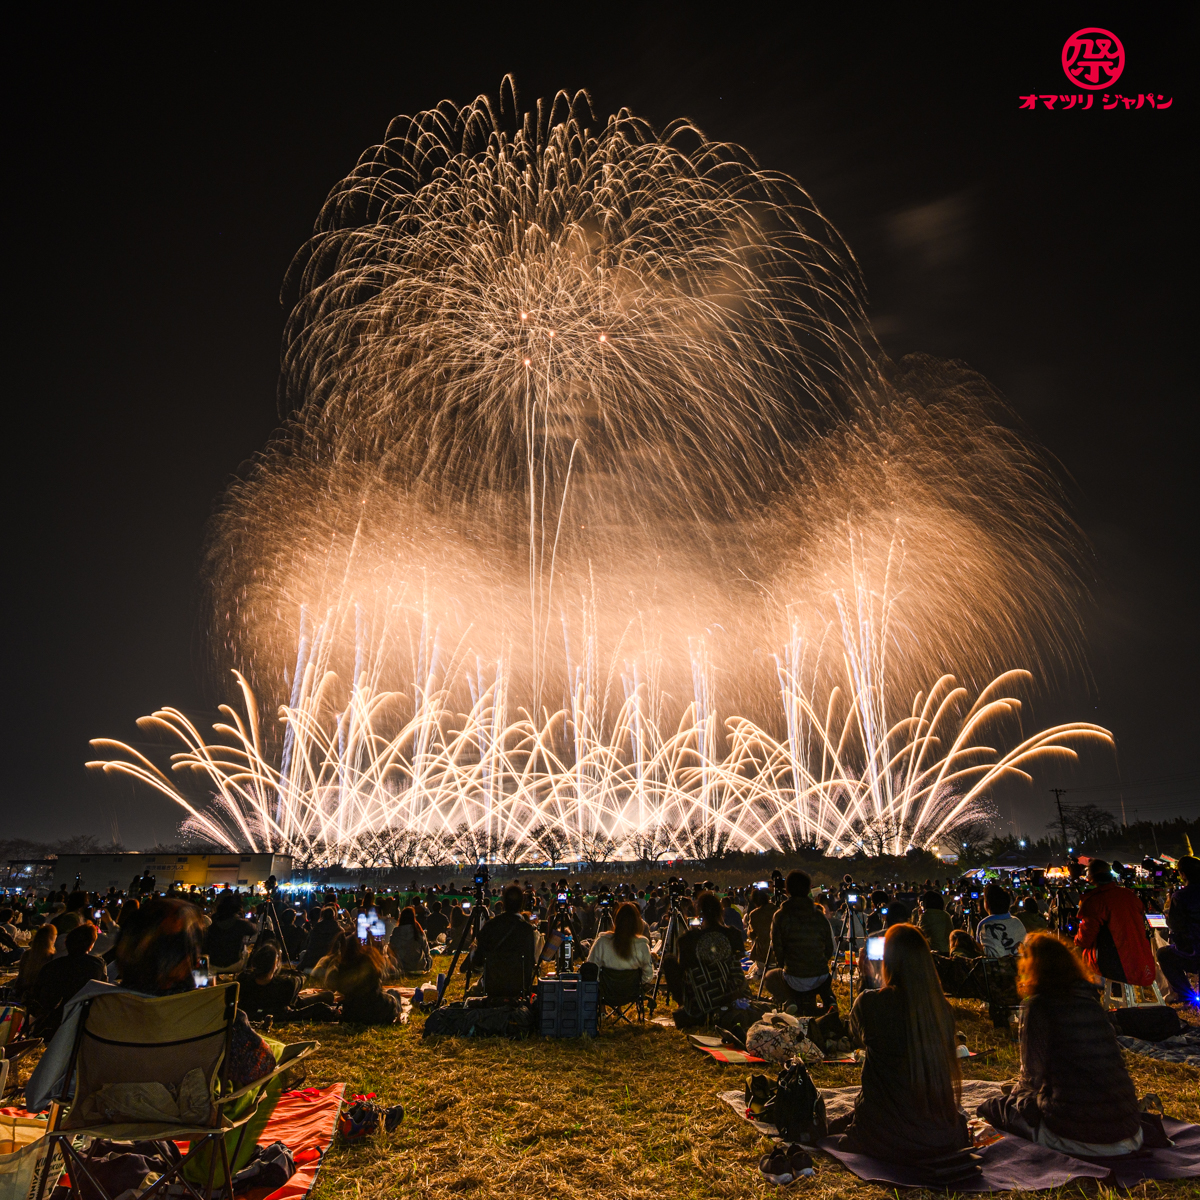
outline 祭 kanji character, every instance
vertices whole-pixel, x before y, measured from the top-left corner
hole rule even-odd
[[[1104,109],[1109,110],[1117,107],[1120,100],[1119,96],[1115,99],[1113,99],[1111,104],[1106,102],[1113,98],[1106,93],[1103,98],[1105,102],[1103,106]]]
[[[1059,99],[1064,103],[1064,111],[1074,107],[1079,97],[1076,95],[1060,95]]]
[[[1040,98],[1048,109],[1053,109],[1055,102],[1058,98],[1056,95],[1041,95]]]
[[[1091,109],[1094,96],[1090,93],[1089,93],[1082,96],[1081,99],[1085,102],[1082,106],[1083,110]]]
[[[1173,102],[1173,97],[1164,102],[1162,94],[1158,94],[1158,102],[1156,106],[1159,110],[1169,108]]]
[[[1022,102],[1020,106],[1021,109],[1035,109],[1038,96],[1034,95],[1018,97]]]

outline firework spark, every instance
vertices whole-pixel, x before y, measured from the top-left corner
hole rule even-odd
[[[527,843],[541,827],[556,829],[580,852],[591,837],[628,843],[661,826],[677,850],[717,835],[756,849],[802,839],[840,847],[884,827],[887,845],[928,844],[1006,773],[1103,731],[1063,726],[968,767],[981,729],[1018,711],[987,682],[1014,660],[1047,671],[1075,659],[1079,543],[1047,464],[1015,434],[1001,401],[967,369],[914,359],[886,364],[870,331],[858,269],[848,249],[795,180],[760,169],[740,147],[710,142],[687,121],[658,133],[624,110],[595,125],[585,96],[562,95],[522,116],[507,81],[498,106],[486,98],[398,119],[330,195],[284,286],[292,302],[280,376],[286,428],[224,503],[206,556],[218,659],[241,672],[248,711],[220,750],[169,709],[149,719],[187,743],[177,766],[200,775],[217,799],[188,818],[229,843],[340,846],[374,821],[439,839],[456,830]],[[192,804],[145,760],[107,763]],[[950,670],[981,698],[965,715]],[[283,720],[258,722],[253,695]],[[940,752],[950,721],[961,716],[961,732]]]

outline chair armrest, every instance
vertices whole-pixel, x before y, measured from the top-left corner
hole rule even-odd
[[[275,1077],[304,1059],[320,1047],[320,1043],[315,1041],[289,1044],[285,1048],[274,1070],[262,1077],[247,1084],[233,1092],[216,1098],[214,1102],[219,1107],[227,1104],[253,1090],[263,1088]]]

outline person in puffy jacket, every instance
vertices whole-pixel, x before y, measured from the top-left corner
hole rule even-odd
[[[995,1127],[1067,1154],[1088,1157],[1107,1157],[1132,1153],[1141,1147],[1143,1136],[1136,1091],[1125,1066],[1116,1036],[1086,967],[1069,943],[1051,933],[1037,932],[1024,939],[1018,962],[1018,989],[1023,998],[1020,1043],[1021,1068],[1018,1082],[1011,1094],[981,1104],[977,1113]]]
[[[829,920],[810,898],[811,880],[807,874],[799,870],[790,872],[786,881],[787,899],[775,913],[771,926],[773,957],[781,966],[767,972],[763,984],[780,1005],[795,1004],[800,1011],[811,1015],[816,1013],[816,998],[820,996],[826,1009],[835,1005],[829,966],[835,952]]]
[[[1115,881],[1108,863],[1094,858],[1087,867],[1087,877],[1095,886],[1084,895],[1079,908],[1079,927],[1074,941],[1089,966],[1105,979],[1140,986],[1149,986],[1155,980],[1155,960],[1150,944],[1143,905],[1135,893]]]

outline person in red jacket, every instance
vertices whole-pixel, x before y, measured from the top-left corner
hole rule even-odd
[[[1142,903],[1132,890],[1121,886],[1115,881],[1108,863],[1094,858],[1087,867],[1087,877],[1095,886],[1085,893],[1079,907],[1079,926],[1075,941],[1085,960],[1102,978],[1139,986],[1149,986],[1155,980],[1155,962],[1148,935]]]

